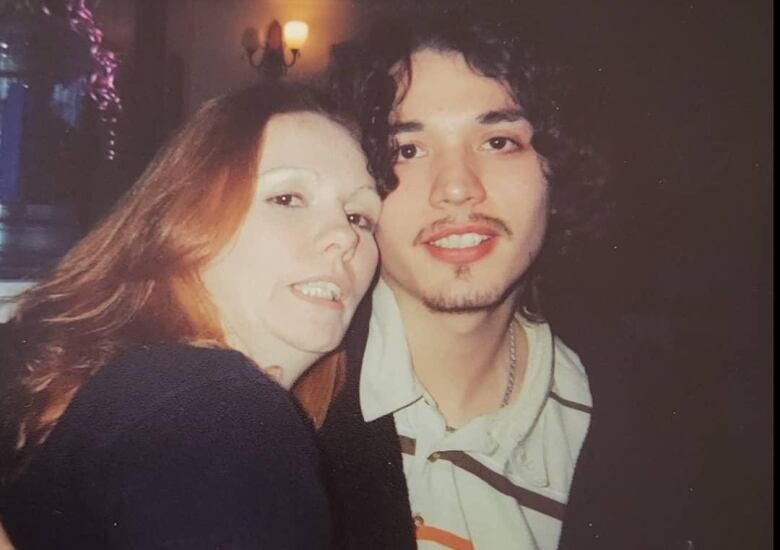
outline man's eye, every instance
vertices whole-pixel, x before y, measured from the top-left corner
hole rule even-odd
[[[520,149],[520,145],[513,139],[506,137],[493,137],[486,141],[480,149],[506,152]]]
[[[420,155],[420,151],[416,145],[412,144],[407,144],[399,146],[398,151],[398,156],[403,159],[410,160]]]
[[[352,224],[361,229],[366,231],[373,232],[375,228],[375,223],[372,219],[367,216],[357,213],[347,214],[347,220]]]
[[[268,201],[273,204],[289,207],[296,207],[303,206],[303,198],[295,194],[283,194],[274,196],[269,198]]]

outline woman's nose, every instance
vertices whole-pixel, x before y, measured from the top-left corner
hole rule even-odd
[[[332,219],[323,229],[321,237],[322,247],[323,251],[329,254],[341,255],[346,260],[350,259],[354,253],[359,241],[359,236],[355,228],[347,219],[344,213],[340,217]]]

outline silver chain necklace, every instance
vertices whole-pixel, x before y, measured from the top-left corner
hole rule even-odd
[[[514,325],[516,321],[513,318],[509,326],[509,353],[510,359],[509,364],[508,379],[507,384],[500,407],[504,407],[509,403],[515,384],[517,366],[516,347],[516,330]],[[457,429],[447,425],[446,425],[445,427],[447,432],[453,432]]]
[[[501,403],[501,407],[506,406],[509,402],[514,388],[517,368],[516,343],[516,338],[515,321],[513,318],[509,325],[509,366],[508,379],[504,394]]]

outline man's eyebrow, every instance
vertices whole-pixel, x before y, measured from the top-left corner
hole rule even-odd
[[[481,124],[494,124],[504,122],[513,122],[526,119],[525,118],[521,109],[507,109],[503,110],[498,110],[490,111],[479,116],[476,120]]]
[[[481,124],[494,124],[504,122],[514,122],[526,119],[522,110],[518,108],[511,108],[509,109],[494,110],[482,114],[477,117],[477,122]],[[409,132],[418,132],[423,130],[424,126],[421,122],[415,121],[400,121],[390,125],[390,135]]]
[[[419,122],[415,121],[400,121],[390,125],[390,134],[393,135],[400,133],[413,132],[418,132],[423,130],[423,124]]]

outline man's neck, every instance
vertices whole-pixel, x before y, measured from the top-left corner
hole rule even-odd
[[[449,427],[460,427],[475,417],[495,411],[500,407],[509,379],[509,331],[514,312],[514,302],[511,296],[496,307],[469,313],[444,313],[432,311],[416,299],[401,292],[394,292],[404,324],[415,375],[436,402]],[[523,329],[513,324],[511,329],[516,330],[517,366],[513,396],[518,394],[524,376],[527,354],[527,342]]]

